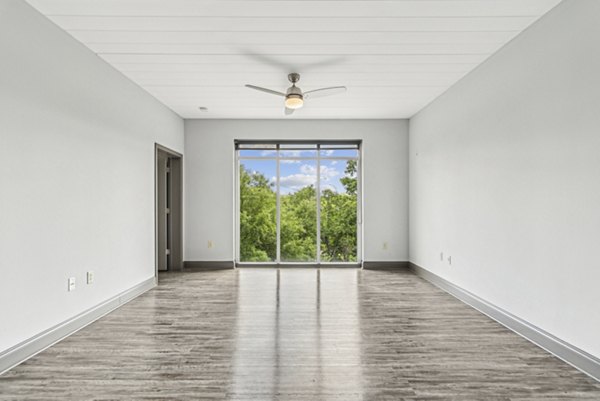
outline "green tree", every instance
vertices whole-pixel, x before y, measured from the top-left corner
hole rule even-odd
[[[316,257],[316,191],[313,185],[303,188],[293,193],[281,196],[281,258],[285,261],[314,261]]]
[[[252,173],[248,171],[241,164],[240,169],[240,258],[244,261],[258,262],[275,260],[276,256],[276,194],[273,189],[272,183],[262,174],[256,172]]]
[[[330,190],[325,190],[321,198],[321,257],[323,261],[340,261],[347,262],[356,261],[357,239],[356,216],[357,205],[355,195],[345,194],[338,194]]]
[[[347,194],[356,195],[357,193],[357,160],[348,160],[346,165],[345,172],[345,177],[341,178],[340,181],[344,187]]]
[[[349,160],[344,171],[345,175],[340,181],[344,187],[346,192],[340,194],[330,190],[324,190],[321,197],[321,259],[324,261],[334,261],[351,262],[356,261],[357,247],[357,160]]]

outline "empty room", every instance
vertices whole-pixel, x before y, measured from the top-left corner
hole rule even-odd
[[[0,400],[366,400],[600,400],[600,0],[0,0]]]

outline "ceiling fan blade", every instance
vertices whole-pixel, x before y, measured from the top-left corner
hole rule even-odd
[[[241,54],[258,62],[275,67],[285,72],[294,71],[313,71],[317,69],[339,64],[347,60],[347,56],[335,56],[312,63],[299,63],[289,64],[282,59],[259,53],[252,50],[241,48],[237,48]]]
[[[294,113],[294,109],[291,109],[286,107],[284,113],[285,111],[285,115],[290,115]]]
[[[260,91],[271,94],[284,97],[286,96],[285,93],[284,93],[277,91],[252,85],[246,84],[245,86],[248,88],[254,89]]]
[[[308,64],[304,64],[302,67],[302,71],[306,72],[308,71],[312,71],[316,69],[321,69],[321,68],[330,66],[342,63],[347,59],[347,56],[336,56],[334,57],[330,57],[329,59],[325,59],[320,61]]]
[[[332,87],[322,88],[304,92],[303,96],[306,98],[312,98],[328,96],[337,94],[345,92],[348,89],[344,86],[335,86],[337,87]]]
[[[295,70],[294,66],[290,65],[282,60],[274,57],[252,51],[247,49],[239,48],[239,52],[245,56],[249,57],[255,61],[268,65],[276,67],[282,71],[287,73],[290,71]]]

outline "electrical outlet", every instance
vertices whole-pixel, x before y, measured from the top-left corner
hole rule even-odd
[[[450,256],[448,256],[447,261],[448,259],[448,264],[451,265],[452,265],[452,257]]]
[[[76,281],[75,277],[70,277],[68,280],[68,291],[70,292],[75,290],[75,287]]]
[[[209,249],[214,247],[214,242],[211,240],[209,240],[208,243],[208,247]]]
[[[386,241],[387,242],[383,242],[382,247],[383,250],[388,250],[388,242]]]
[[[87,283],[88,285],[93,284],[94,280],[94,272],[92,271],[88,271],[87,274]]]
[[[444,254],[442,251],[440,254],[440,261],[444,261]]]

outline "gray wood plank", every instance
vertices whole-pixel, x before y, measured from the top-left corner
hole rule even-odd
[[[112,400],[117,399],[240,400],[600,400],[600,384],[408,271],[400,270],[245,268],[234,270],[162,273],[157,287],[10,371],[0,377],[0,400]]]

